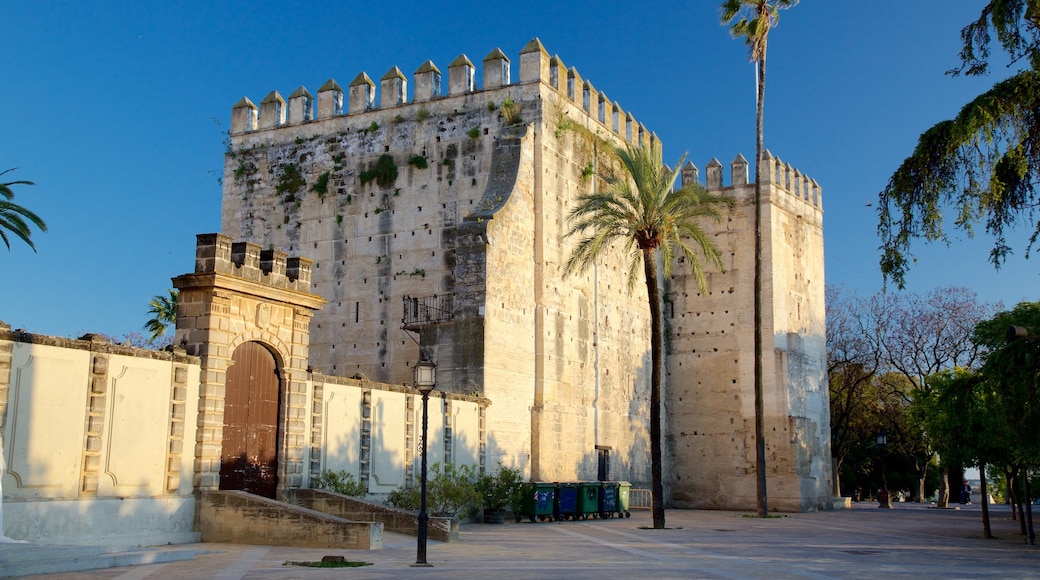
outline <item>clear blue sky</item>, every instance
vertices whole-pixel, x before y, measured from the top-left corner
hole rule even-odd
[[[142,329],[149,299],[170,287],[170,278],[194,270],[194,235],[219,230],[223,137],[233,104],[244,95],[257,102],[273,89],[286,96],[302,84],[314,92],[329,77],[344,86],[363,70],[376,79],[396,64],[409,75],[429,58],[443,70],[461,52],[476,62],[498,46],[517,64],[519,51],[533,36],[661,137],[669,164],[685,152],[702,169],[713,156],[727,164],[739,153],[754,158],[754,71],[742,42],[731,39],[718,20],[718,0],[644,3],[596,1],[497,3],[295,2],[81,1],[8,2],[2,9],[0,168],[20,167],[10,178],[35,180],[37,186],[16,188],[16,200],[48,221],[48,233],[34,233],[38,254],[16,240],[9,252],[0,247],[0,320],[31,332],[63,336],[99,332],[117,336]],[[950,78],[942,73],[956,64],[960,28],[978,15],[982,0],[806,0],[783,15],[769,43],[765,136],[767,148],[823,186],[827,280],[871,295],[883,286],[877,265],[876,206],[868,207],[924,129],[955,114],[962,104],[1008,73],[999,66],[991,79]],[[1040,258],[1022,260],[1024,245],[999,273],[985,261],[991,241],[981,237],[951,247],[916,245],[919,262],[908,278],[909,289],[920,292],[947,285],[968,286],[988,301],[1039,300]]]

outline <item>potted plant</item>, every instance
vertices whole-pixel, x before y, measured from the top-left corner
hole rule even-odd
[[[478,479],[477,484],[478,493],[480,493],[485,523],[504,523],[506,514],[506,508],[517,509],[523,482],[521,472],[516,468],[505,467],[500,464],[498,472],[494,474],[483,473]]]

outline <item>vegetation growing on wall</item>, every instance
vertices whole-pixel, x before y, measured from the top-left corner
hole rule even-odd
[[[284,201],[295,201],[296,195],[306,184],[305,180],[296,165],[291,163],[283,166],[281,174],[275,187],[276,192],[280,195],[284,195]]]
[[[390,187],[396,181],[398,174],[398,169],[391,155],[387,154],[382,154],[373,167],[366,171],[360,173],[359,178],[362,185],[374,180],[381,187]]]
[[[428,167],[428,162],[425,156],[418,155],[414,155],[408,160],[408,164],[419,169],[424,169]]]
[[[247,161],[240,156],[232,155],[233,158],[237,159],[238,163],[233,172],[234,178],[236,185],[241,184],[243,180],[249,176],[254,174],[258,171],[258,167],[254,163]]]
[[[506,98],[503,102],[501,109],[502,114],[505,120],[507,125],[515,125],[522,122],[521,114],[522,104],[515,102],[510,98]]]
[[[315,183],[310,188],[310,190],[318,194],[319,198],[324,199],[324,198],[328,191],[328,183],[331,176],[331,171],[324,171],[319,177]]]

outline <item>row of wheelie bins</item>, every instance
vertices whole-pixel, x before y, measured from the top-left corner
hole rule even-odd
[[[575,520],[593,518],[630,517],[629,506],[629,497],[630,483],[622,481],[597,481],[593,482],[534,482],[525,484],[523,499],[520,513],[515,515],[518,522],[526,517],[530,522]]]

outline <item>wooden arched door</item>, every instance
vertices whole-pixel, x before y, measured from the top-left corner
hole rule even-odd
[[[250,342],[238,346],[232,356],[232,363],[226,375],[222,453],[219,489],[224,490],[240,490],[274,499],[277,490],[278,438],[280,399],[280,383],[276,361],[271,352],[258,343]]]

